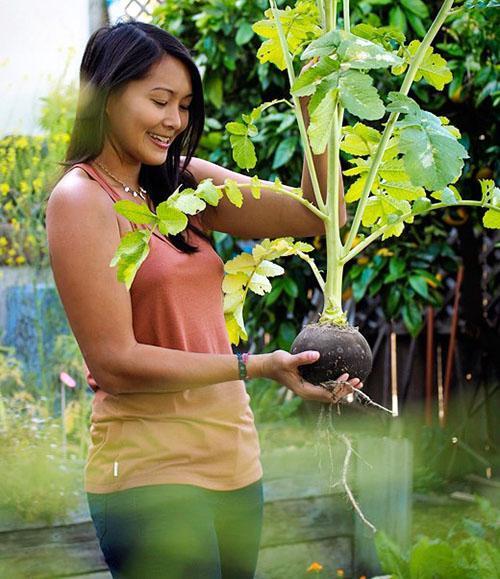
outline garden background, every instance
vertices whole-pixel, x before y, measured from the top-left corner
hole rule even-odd
[[[334,433],[324,424],[318,428],[319,408],[269,380],[251,380],[247,383],[264,453],[278,453],[282,461],[269,461],[268,516],[301,531],[288,536],[284,528],[270,529],[263,550],[262,577],[289,577],[320,573],[326,576],[361,576],[363,557],[375,569],[373,550],[347,502],[331,486],[331,471],[321,475],[316,452],[331,445],[335,453],[333,475],[339,478],[345,451],[334,432],[348,433],[362,444],[375,440],[383,484],[388,485],[381,511],[373,508],[382,495],[371,494],[370,481],[363,480],[361,463],[357,465],[355,486],[367,510],[402,548],[430,563],[432,572],[449,574],[454,561],[463,557],[476,569],[470,577],[493,577],[498,571],[498,467],[499,352],[498,233],[483,229],[476,208],[453,208],[417,219],[403,241],[395,237],[363,253],[347,272],[343,297],[352,323],[359,325],[373,348],[376,363],[364,390],[376,401],[395,410],[396,418],[386,417],[354,403],[342,404],[340,414],[333,416]],[[88,25],[74,51],[46,54],[51,70],[61,71],[43,95],[33,90],[28,103],[37,116],[36,123],[12,125],[12,105],[2,104],[0,154],[0,423],[2,480],[0,498],[0,564],[24,577],[28,558],[30,576],[74,576],[89,572],[104,573],[82,500],[83,465],[87,451],[92,393],[85,383],[80,353],[68,326],[51,278],[44,222],[44,209],[50,181],[69,139],[76,105],[77,81],[68,81],[88,36],[97,26],[124,15],[154,22],[180,38],[190,48],[204,78],[207,124],[197,155],[237,171],[224,125],[262,103],[288,94],[287,77],[270,64],[260,64],[255,55],[263,40],[251,29],[268,7],[268,0],[212,0],[143,2],[78,2]],[[415,94],[434,114],[447,116],[460,131],[470,157],[457,187],[467,199],[481,199],[480,179],[495,179],[498,173],[498,141],[495,122],[498,105],[498,7],[485,1],[481,10],[459,9],[440,32],[435,48],[450,62],[454,79],[441,94],[425,83],[415,84]],[[314,277],[302,260],[287,259],[285,275],[274,280],[272,291],[264,297],[249,294],[245,308],[249,341],[240,350],[263,352],[289,348],[298,331],[321,307]],[[256,144],[259,160],[251,174],[299,187],[303,153],[294,114],[279,103],[260,122]],[[367,0],[356,2],[351,24],[392,25],[411,39],[421,38],[441,3],[416,0]],[[250,251],[254,242],[214,232],[215,245],[224,262],[242,250]],[[74,532],[73,543],[88,545],[85,565],[70,548],[64,529]],[[63,14],[48,10],[38,13],[62,31]],[[18,23],[30,15],[27,7],[1,10]],[[294,494],[280,496],[273,479],[293,482]],[[18,60],[14,85],[20,94],[26,94]],[[311,240],[319,251],[318,267],[325,266],[322,237]],[[23,62],[27,70],[49,70],[42,61]],[[5,68],[16,53],[15,46],[6,46]],[[34,557],[32,549],[45,540],[49,546]],[[45,530],[44,540],[25,533]],[[350,154],[342,152],[344,170]],[[345,176],[346,192],[354,181]],[[36,29],[28,46],[35,47]],[[400,467],[405,476],[393,477]],[[279,8],[295,3],[280,1]]]

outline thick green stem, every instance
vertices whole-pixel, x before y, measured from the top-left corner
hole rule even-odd
[[[330,217],[330,222],[325,222],[326,236],[327,270],[323,311],[322,315],[326,315],[331,309],[342,311],[341,294],[338,284],[340,273],[340,285],[342,280],[342,266],[338,265],[343,250],[340,235],[339,208],[340,161],[339,157],[340,151],[342,108],[337,101],[334,112],[331,132],[328,145],[328,168],[327,189],[329,193],[328,198],[328,213]]]
[[[465,206],[469,206],[480,207],[486,209],[492,209],[500,211],[499,208],[490,204],[484,204],[480,201],[470,200],[463,200],[458,202],[454,205],[450,205],[445,203],[435,203],[426,210],[417,214],[410,211],[402,215],[396,222],[388,224],[378,229],[349,251],[339,262],[344,265],[365,249],[369,245],[384,233],[388,229],[403,222],[413,215],[420,215],[434,210],[448,207]]]
[[[333,323],[339,325],[346,325],[346,317],[342,309],[342,292],[343,266],[339,258],[339,254],[331,250],[336,244],[333,227],[326,227],[326,233],[327,255],[327,276],[324,294],[324,304],[322,313],[319,320],[320,323]]]
[[[343,13],[344,25],[344,29],[346,32],[350,32],[350,15],[349,0],[343,0]]]
[[[299,98],[292,95],[293,102],[302,142],[304,147],[304,151],[315,198],[318,208],[323,212],[326,207],[322,197],[321,190],[315,168],[311,149],[308,138]],[[295,81],[295,75],[292,62],[283,28],[278,14],[276,5],[274,0],[269,0],[276,23],[282,49],[285,59],[289,79],[290,87],[292,87]]]
[[[352,247],[360,226],[361,221],[368,199],[371,190],[388,143],[394,129],[395,124],[400,114],[391,112],[380,142],[377,148],[355,215],[345,247],[345,252],[348,253]],[[414,80],[417,72],[425,56],[427,50],[431,44],[447,17],[454,0],[445,0],[430,28],[418,49],[406,74],[400,90],[400,94],[407,95]]]
[[[327,16],[326,21],[327,27],[327,31],[336,30],[337,14],[337,8],[338,0],[325,0],[326,4],[326,12]]]

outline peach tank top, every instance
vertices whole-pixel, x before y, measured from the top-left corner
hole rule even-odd
[[[84,486],[86,492],[105,493],[144,485],[163,484],[190,484],[214,490],[231,490],[251,484],[262,477],[258,437],[244,382],[237,380],[179,392],[110,395],[101,390],[85,365],[87,381],[95,393],[92,405],[89,448],[85,467]],[[150,240],[150,253],[139,269],[130,289],[135,337],[138,342],[168,348],[201,353],[232,354],[223,314],[223,262],[208,241],[188,230],[188,241],[200,248],[198,253],[186,254],[176,248],[156,230]],[[99,183],[115,202],[121,198],[89,164],[74,164]],[[188,216],[193,224],[204,229],[199,216]]]

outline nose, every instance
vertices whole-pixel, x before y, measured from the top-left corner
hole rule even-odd
[[[180,113],[177,107],[167,107],[168,111],[162,123],[163,126],[169,129],[173,129],[177,132],[181,128],[182,124]]]

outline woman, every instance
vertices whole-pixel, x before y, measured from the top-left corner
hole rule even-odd
[[[264,188],[259,202],[244,192],[244,212],[224,200],[190,219],[186,232],[166,238],[157,232],[151,237],[151,250],[128,291],[109,264],[123,235],[137,227],[115,212],[113,203],[122,198],[154,208],[180,185],[193,186],[209,176],[217,186],[229,177],[241,183],[251,179],[193,156],[205,125],[201,77],[188,51],[176,38],[157,27],[136,21],[99,29],[89,39],[81,65],[81,85],[75,125],[64,164],[67,168],[50,194],[46,215],[51,264],[60,297],[88,368],[87,381],[95,393],[92,412],[91,441],[85,472],[85,489],[101,549],[114,577],[222,578],[253,578],[260,539],[262,512],[262,475],[257,434],[242,378],[259,376],[274,379],[304,398],[331,403],[328,391],[301,381],[296,367],[315,361],[317,352],[292,355],[282,350],[248,357],[246,363],[233,355],[225,328],[221,290],[223,263],[211,246],[208,230],[217,230],[245,238],[318,235],[324,233],[323,223],[300,204]],[[362,383],[343,374],[346,383],[342,395]]]

